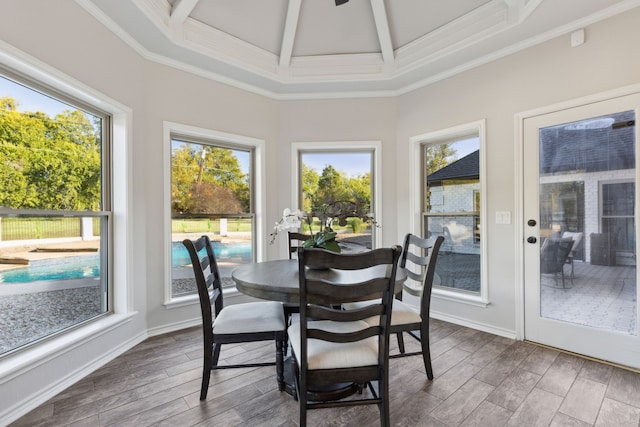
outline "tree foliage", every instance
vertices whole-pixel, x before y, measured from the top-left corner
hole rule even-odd
[[[172,207],[174,213],[236,214],[250,212],[250,198],[249,175],[243,173],[238,159],[231,149],[178,141],[174,141],[172,152]]]
[[[349,177],[344,172],[336,170],[333,166],[329,165],[324,167],[320,176],[315,169],[303,165],[303,174],[302,178],[303,194],[303,207],[307,212],[321,211],[324,206],[338,202],[351,202],[358,205],[362,211],[370,212],[371,206],[371,188],[370,173]]]
[[[99,126],[94,126],[86,114],[78,110],[66,110],[52,118],[42,112],[19,112],[17,100],[4,96],[0,101],[0,189],[0,206],[16,209],[77,210],[101,210],[101,144]]]
[[[425,157],[426,177],[443,168],[455,160],[456,150],[450,146],[452,145],[447,143],[441,143],[443,144],[430,145],[426,147]]]

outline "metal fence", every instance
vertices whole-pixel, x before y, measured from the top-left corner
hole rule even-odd
[[[20,218],[4,217],[0,219],[0,240],[5,241],[44,239],[56,238],[79,237],[82,235],[82,218],[73,217],[45,218]],[[99,218],[93,218],[93,236],[100,236],[100,225]]]

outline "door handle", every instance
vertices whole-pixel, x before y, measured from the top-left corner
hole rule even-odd
[[[536,220],[532,219],[530,219],[530,221],[529,219],[527,223],[528,225],[529,226],[534,227],[536,224]]]
[[[527,242],[531,244],[533,244],[537,242],[537,241],[536,237],[532,236],[531,236],[527,238]]]

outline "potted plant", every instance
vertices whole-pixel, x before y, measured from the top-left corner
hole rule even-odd
[[[274,242],[278,232],[290,229],[298,229],[302,228],[304,223],[309,232],[309,239],[303,243],[303,247],[320,248],[340,253],[341,249],[336,239],[337,234],[333,228],[334,222],[345,227],[348,223],[348,219],[357,218],[362,221],[366,222],[370,222],[377,225],[372,215],[364,209],[364,205],[351,201],[332,201],[322,204],[309,213],[298,209],[294,211],[288,208],[283,211],[283,216],[275,225],[274,230],[271,234],[271,245]],[[314,233],[313,228],[314,217],[319,219],[319,230]]]

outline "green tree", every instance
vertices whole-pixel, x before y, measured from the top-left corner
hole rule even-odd
[[[12,98],[5,97],[0,100],[0,183],[2,187],[0,194],[0,205],[16,209],[79,210],[100,210],[100,201],[101,163],[99,134],[87,115],[78,110],[67,110],[52,119],[43,112],[17,112],[18,103]]]
[[[318,190],[312,199],[313,201],[313,207],[316,208],[323,204],[331,203],[338,200],[347,200],[350,195],[347,184],[347,177],[345,173],[337,170],[332,165],[326,165],[318,181]]]
[[[241,213],[250,211],[250,199],[249,176],[242,172],[238,159],[231,149],[175,141],[172,153],[172,200],[174,212],[189,213]]]
[[[303,204],[302,209],[306,211],[312,211],[312,204],[318,190],[319,180],[319,176],[318,172],[314,169],[307,166],[308,165],[302,164],[302,182],[303,200]]]
[[[451,147],[451,144],[445,143],[437,144],[427,146],[425,152],[425,160],[426,174],[427,176],[443,168],[455,160],[456,150]]]

